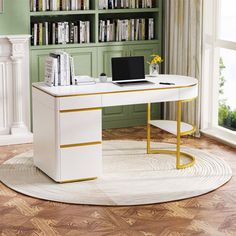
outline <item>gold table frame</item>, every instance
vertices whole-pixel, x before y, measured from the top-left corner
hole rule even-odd
[[[192,125],[193,129],[183,132],[181,132],[181,111],[182,103],[186,102],[190,102],[196,99],[197,98],[191,98],[193,99],[181,100],[177,101],[177,133],[176,150],[160,149],[151,149],[151,126],[150,122],[151,120],[151,105],[152,104],[148,103],[147,112],[147,154],[175,154],[176,156],[176,169],[182,169],[190,167],[194,165],[196,161],[194,156],[192,154],[185,152],[181,151],[180,148],[181,136],[192,134],[196,131],[196,126]],[[181,164],[181,155],[187,157],[190,161],[186,164]]]

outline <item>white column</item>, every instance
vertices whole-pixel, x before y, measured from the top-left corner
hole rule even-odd
[[[22,91],[23,93],[22,86],[22,72],[21,67],[22,69],[22,62],[21,64],[22,58],[19,56],[11,56],[12,62],[12,86],[13,106],[13,122],[11,126],[11,133],[13,134],[17,134],[28,133],[28,129],[27,128],[23,121],[23,96]]]
[[[0,110],[4,112],[4,114],[0,116],[1,126],[2,126],[0,134],[0,145],[3,145],[32,142],[33,135],[30,131],[30,99],[29,62],[29,35],[7,35],[5,36],[0,36],[0,66],[2,62],[0,70],[2,76],[0,86],[0,94],[3,100],[0,104]]]

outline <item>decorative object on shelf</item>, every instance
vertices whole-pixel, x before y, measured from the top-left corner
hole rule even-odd
[[[105,83],[103,82],[107,82],[107,77],[105,73],[101,73],[99,77],[100,82]]]
[[[148,61],[149,67],[149,75],[152,76],[157,76],[159,73],[159,63],[163,62],[163,59],[161,58],[162,57],[156,54],[152,54],[151,57],[152,57],[151,61]]]
[[[3,13],[3,0],[0,0],[0,14]]]

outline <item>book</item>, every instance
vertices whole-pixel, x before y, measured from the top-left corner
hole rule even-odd
[[[46,59],[45,64],[45,83],[49,86],[57,86],[58,84],[58,73],[57,62],[57,58],[54,58],[50,56],[49,55]]]
[[[75,74],[74,65],[74,61],[73,57],[70,56],[69,58],[70,60],[70,83],[71,85],[75,85]]]

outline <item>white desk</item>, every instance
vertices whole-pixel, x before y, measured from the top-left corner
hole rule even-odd
[[[49,87],[41,83],[33,83],[33,120],[34,142],[34,164],[54,180],[58,182],[64,182],[85,179],[95,178],[101,176],[102,172],[102,107],[137,104],[185,100],[197,97],[198,91],[198,83],[196,79],[190,77],[171,75],[160,75],[156,78],[147,78],[156,84],[150,85],[136,85],[120,87],[111,83],[98,83],[93,85],[73,86]],[[175,83],[175,85],[160,85],[159,82],[168,82]]]

